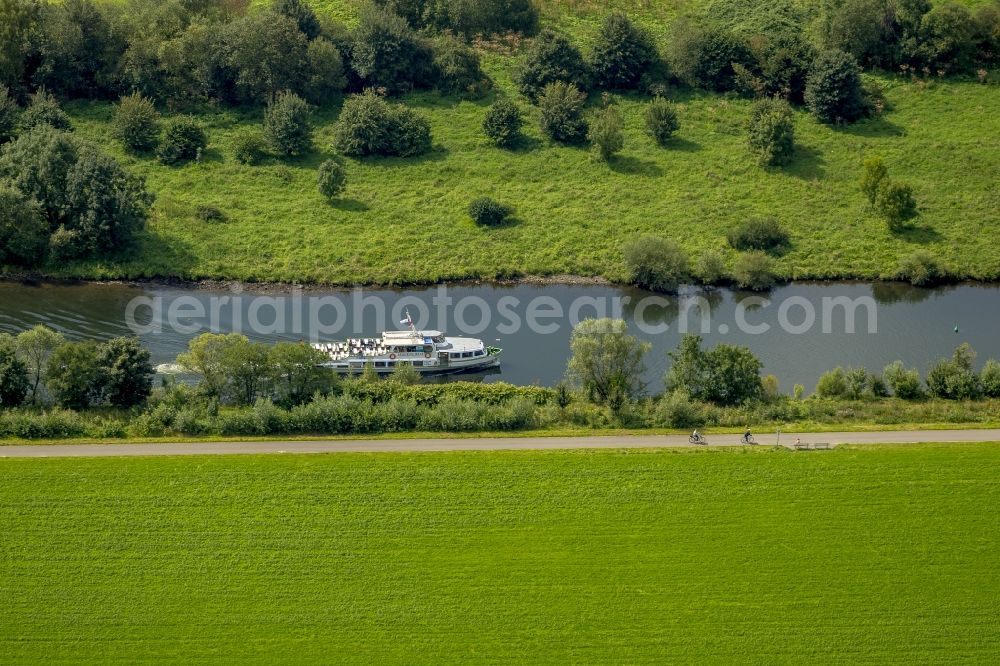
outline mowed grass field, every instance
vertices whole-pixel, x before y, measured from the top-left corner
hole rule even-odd
[[[134,663],[163,659],[181,663],[651,663],[716,661],[730,663],[995,663],[1000,657],[1000,547],[999,444],[846,448],[827,452],[649,451],[537,452],[122,459],[7,460],[0,462],[0,661],[6,664],[71,662]]]
[[[777,260],[777,270],[787,278],[885,278],[893,275],[901,258],[925,248],[941,259],[956,277],[1000,279],[1000,245],[990,242],[1000,230],[1000,85],[953,80],[914,84],[900,77],[881,76],[890,108],[884,117],[838,129],[817,124],[805,110],[796,111],[797,155],[790,167],[765,170],[754,165],[745,145],[748,100],[680,89],[669,89],[668,97],[678,104],[682,128],[670,147],[660,149],[644,132],[643,113],[648,97],[618,98],[627,126],[624,151],[610,164],[595,162],[586,148],[552,145],[537,131],[538,111],[518,95],[510,79],[515,60],[511,52],[485,51],[483,65],[497,86],[486,98],[470,101],[423,91],[401,99],[431,120],[434,151],[416,159],[345,159],[349,184],[341,199],[330,206],[316,190],[317,166],[332,157],[331,139],[341,102],[316,110],[315,151],[301,158],[244,166],[232,159],[231,142],[239,127],[260,123],[262,113],[222,110],[199,113],[211,139],[203,163],[172,168],[124,154],[108,137],[113,107],[107,103],[77,103],[69,106],[78,134],[101,144],[143,175],[157,196],[153,216],[135,252],[127,258],[48,268],[53,275],[99,278],[231,278],[255,281],[297,281],[336,284],[391,284],[569,274],[625,280],[621,244],[637,233],[651,233],[677,240],[695,259],[706,250],[720,250],[731,263],[737,257],[724,241],[727,230],[753,216],[774,216],[791,231],[792,249]],[[883,155],[893,177],[912,184],[921,210],[912,230],[894,235],[869,212],[857,184],[864,156]],[[480,127],[487,108],[497,96],[513,96],[528,113],[525,142],[515,151],[488,146]],[[543,24],[560,26],[585,46],[607,10],[598,2],[543,2]],[[705,2],[618,2],[615,6],[631,12],[665,42],[670,19]],[[467,217],[468,202],[485,194],[515,208],[514,223],[499,229],[478,229]],[[316,2],[319,11],[352,22],[359,2]],[[225,213],[225,222],[204,222],[196,215],[199,206],[214,206]]]

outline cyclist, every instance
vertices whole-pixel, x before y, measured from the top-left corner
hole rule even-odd
[[[747,425],[742,440],[743,443],[749,443],[752,439],[752,433],[749,425]]]
[[[699,443],[701,440],[701,436],[697,429],[695,429],[692,434],[691,436],[691,440],[695,443]]]

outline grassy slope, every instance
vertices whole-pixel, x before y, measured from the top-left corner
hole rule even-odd
[[[328,156],[336,106],[318,114],[317,152],[300,160],[246,168],[232,161],[228,143],[236,125],[260,120],[230,112],[205,116],[213,142],[205,164],[166,169],[150,160],[133,160],[159,197],[149,233],[137,258],[121,264],[76,266],[66,271],[96,277],[138,276],[231,277],[247,279],[393,283],[528,273],[622,276],[619,248],[623,239],[636,232],[653,232],[678,239],[693,255],[710,248],[725,249],[724,231],[750,215],[775,215],[793,230],[794,249],[779,262],[788,277],[883,276],[892,272],[899,258],[926,246],[961,274],[981,278],[1000,277],[1000,246],[983,241],[1000,232],[1000,115],[989,112],[1000,103],[1000,87],[958,82],[937,83],[925,88],[887,79],[892,108],[884,119],[837,130],[818,125],[806,113],[797,113],[798,158],[787,169],[763,170],[751,165],[743,142],[747,101],[673,90],[671,97],[681,104],[682,129],[672,148],[659,149],[642,132],[643,99],[621,101],[628,126],[625,152],[610,166],[593,162],[585,149],[550,146],[538,137],[533,108],[527,145],[512,153],[485,146],[479,125],[490,99],[471,102],[418,93],[405,99],[431,118],[436,150],[417,160],[347,160],[350,186],[343,201],[329,207],[315,191],[315,167]],[[922,211],[915,230],[896,238],[866,212],[856,182],[863,154],[883,154],[893,175],[914,185]],[[479,230],[464,215],[468,201],[485,193],[517,207],[517,223],[502,230]],[[585,40],[602,14],[595,3],[545,3],[544,15]],[[110,107],[96,104],[73,107],[74,119],[81,134],[106,143]],[[621,3],[651,25],[662,27],[683,3]],[[509,58],[491,54],[485,64],[503,94],[513,94]],[[226,224],[206,225],[193,217],[196,206],[213,204],[229,214]],[[320,6],[349,21],[353,8],[329,1]]]
[[[5,663],[72,661],[129,662],[163,657],[188,663],[473,662],[501,661],[635,663],[722,661],[996,662],[1000,649],[996,616],[1000,491],[994,471],[1000,462],[1000,445],[926,445],[810,453],[738,452],[597,452],[233,457],[173,459],[3,460],[0,524],[0,659]]]

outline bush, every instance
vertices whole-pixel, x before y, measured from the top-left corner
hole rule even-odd
[[[195,214],[196,218],[200,221],[208,223],[223,222],[226,218],[225,213],[216,207],[208,205],[199,205],[196,209]]]
[[[257,130],[252,128],[244,127],[238,130],[234,135],[232,141],[233,156],[236,161],[242,164],[249,165],[253,165],[259,162],[264,152],[264,142],[261,133]]]
[[[479,56],[476,51],[453,37],[446,35],[437,39],[434,45],[433,65],[437,87],[443,94],[479,97],[489,88],[490,82],[481,69]]]
[[[103,397],[110,405],[121,408],[133,407],[145,403],[151,392],[154,373],[150,360],[150,352],[139,343],[138,339],[119,337],[100,343],[97,352],[97,362],[101,370]]]
[[[739,255],[733,269],[733,277],[739,288],[760,291],[769,289],[777,283],[773,260],[766,254],[760,251],[752,251]]]
[[[29,104],[20,115],[20,127],[22,132],[27,132],[42,125],[47,125],[58,130],[72,130],[72,126],[69,118],[61,108],[54,96],[42,88],[30,97]]]
[[[690,277],[688,260],[682,249],[674,241],[650,235],[643,235],[626,242],[623,247],[625,264],[631,283],[656,291],[667,292],[676,291],[679,285]]]
[[[310,120],[311,110],[307,102],[292,92],[283,91],[269,103],[265,112],[263,131],[264,138],[274,151],[280,155],[291,156],[300,155],[310,150],[312,142],[312,130]]]
[[[0,265],[34,266],[43,258],[49,236],[49,226],[38,203],[7,183],[0,181]]]
[[[174,165],[190,160],[198,158],[207,146],[207,137],[201,125],[192,116],[180,116],[166,120],[163,137],[157,152],[158,158],[163,164]]]
[[[735,249],[743,251],[753,250],[766,251],[775,251],[790,245],[790,239],[788,233],[775,218],[766,218],[752,218],[727,233],[727,239],[730,245]]]
[[[599,111],[590,125],[588,132],[588,139],[591,143],[594,155],[606,162],[622,149],[624,144],[624,125],[622,117],[615,106],[609,106]]]
[[[874,207],[879,190],[887,178],[888,173],[887,168],[882,158],[878,156],[870,156],[863,161],[863,172],[860,181],[860,188],[870,202]]]
[[[710,250],[700,256],[695,265],[694,273],[703,284],[710,285],[719,284],[725,282],[728,278],[724,259],[718,251]]]
[[[894,396],[901,399],[908,400],[918,399],[923,396],[922,383],[919,372],[915,369],[907,369],[901,361],[895,361],[883,369],[882,377]]]
[[[486,135],[497,147],[510,148],[516,144],[520,137],[520,131],[523,125],[523,113],[514,102],[504,97],[499,99],[488,109],[483,122],[483,130]]]
[[[430,126],[427,120],[402,105],[391,105],[380,95],[370,89],[361,94],[350,97],[344,104],[335,129],[334,148],[342,154],[352,156],[379,155],[409,157],[427,152],[431,146]]]
[[[789,164],[793,159],[795,147],[794,140],[794,124],[791,109],[787,102],[774,98],[766,98],[755,101],[752,106],[748,126],[748,146],[760,166],[780,166]]]
[[[932,253],[926,250],[917,250],[900,261],[895,275],[897,279],[905,280],[916,286],[927,286],[942,281],[947,275]]]
[[[671,103],[662,97],[655,97],[647,106],[644,116],[647,133],[661,146],[666,146],[673,135],[679,130],[680,126],[676,111]]]
[[[26,399],[30,386],[29,372],[26,363],[17,356],[13,337],[7,334],[0,334],[0,409],[15,407],[21,405]]]
[[[139,152],[150,151],[156,147],[160,128],[159,115],[151,101],[138,93],[134,93],[125,97],[121,98],[115,110],[111,130],[112,136],[121,142],[127,149]]]
[[[704,426],[705,418],[700,405],[692,400],[685,391],[678,389],[662,396],[657,402],[654,414],[654,421],[658,426],[672,428],[694,428]]]
[[[819,54],[814,62],[807,80],[805,95],[805,100],[810,110],[819,121],[829,124],[854,122],[864,116],[866,112],[863,90],[856,60],[850,55],[841,51],[829,50]]]
[[[538,100],[548,86],[554,83],[572,84],[576,89],[585,90],[589,87],[590,73],[579,50],[566,38],[546,28],[535,38],[520,61],[514,73],[514,80],[520,92],[533,101]]]
[[[721,344],[707,351],[701,349],[702,339],[695,335],[684,335],[677,349],[668,353],[671,365],[663,381],[668,391],[683,390],[694,399],[722,405],[740,405],[760,399],[764,390],[760,374],[762,363],[748,348]]]
[[[538,100],[540,111],[540,127],[543,134],[554,141],[572,144],[581,143],[587,135],[588,127],[582,113],[586,95],[571,83],[556,82],[547,85]]]
[[[637,27],[621,12],[613,12],[605,20],[600,29],[591,52],[589,62],[596,84],[601,87],[611,89],[634,89],[655,60],[657,56],[654,42],[645,30]]]
[[[320,22],[312,8],[302,0],[272,0],[270,7],[271,11],[293,20],[301,33],[309,40],[314,40],[321,32]]]
[[[10,93],[7,87],[0,83],[0,145],[14,138],[19,113],[19,109],[15,99]]]
[[[332,201],[346,188],[346,171],[339,163],[334,160],[325,160],[319,167],[317,177],[317,184],[319,192],[328,200]]]
[[[897,232],[903,229],[907,222],[917,215],[917,208],[912,189],[909,185],[885,179],[879,186],[876,195],[874,204],[876,212],[886,223],[890,231]]]
[[[920,63],[933,69],[955,73],[963,73],[971,70],[975,62],[977,48],[976,37],[977,26],[972,14],[967,8],[955,2],[946,2],[937,5],[924,15],[921,22],[919,44],[915,50]]]
[[[753,58],[746,41],[721,25],[695,25],[685,20],[675,21],[670,61],[673,73],[690,86],[723,92],[734,89],[736,71],[733,65],[752,66]]]
[[[471,219],[477,224],[484,226],[497,226],[503,223],[511,212],[509,208],[488,197],[479,197],[470,202],[468,209],[468,213]]]
[[[378,4],[386,5],[406,20],[412,27],[449,30],[468,38],[507,32],[532,34],[537,30],[538,18],[538,9],[531,0],[479,0],[472,2],[465,0],[377,0]]]

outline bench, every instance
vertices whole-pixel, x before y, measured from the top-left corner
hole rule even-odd
[[[818,450],[819,449],[829,450],[831,447],[830,443],[823,442],[825,443],[816,443],[813,448]]]
[[[807,450],[811,447],[808,443],[802,442],[798,442],[793,444],[793,446],[795,450]]]

